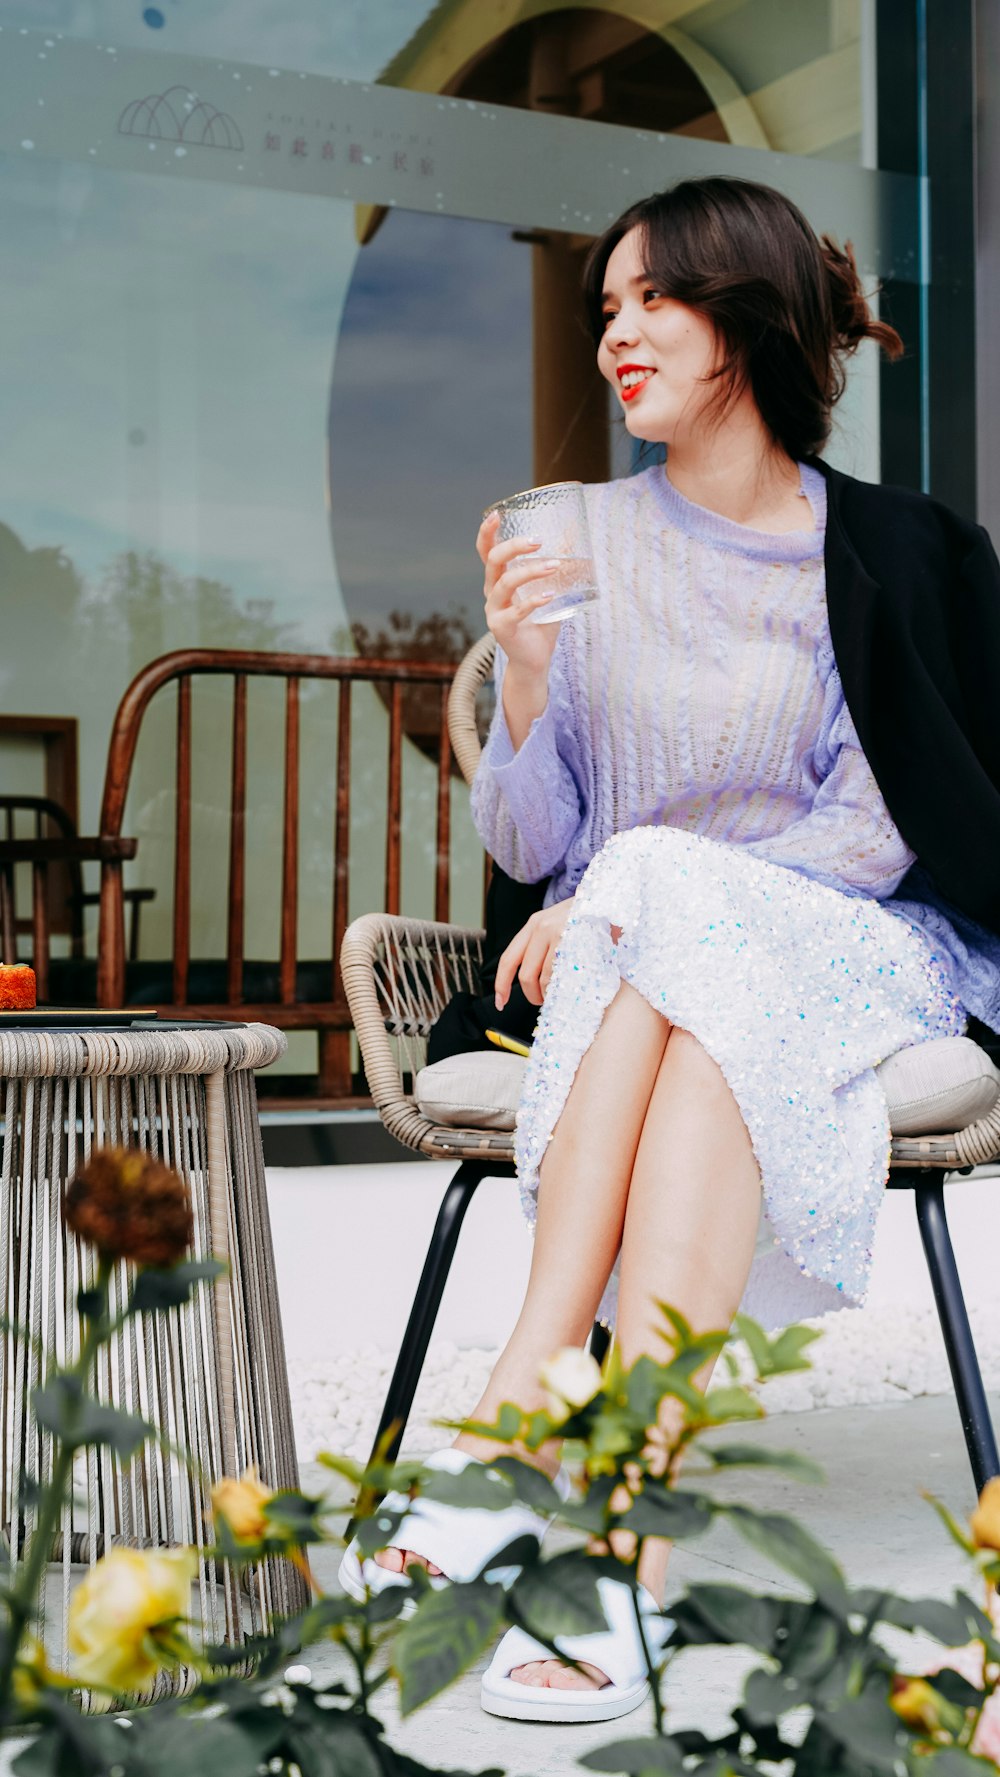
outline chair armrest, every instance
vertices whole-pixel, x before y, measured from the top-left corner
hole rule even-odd
[[[448,699],[448,724],[451,747],[467,785],[471,786],[477,770],[482,750],[476,723],[476,697],[481,687],[492,674],[495,654],[495,639],[490,632],[471,648],[457,669]]]
[[[124,836],[103,835],[91,837],[32,838],[0,841],[0,862],[46,862],[99,860],[103,862],[118,861],[135,858],[138,846],[138,839]]]
[[[407,1145],[427,1152],[437,1147],[431,1132],[437,1127],[421,1116],[404,1085],[404,1071],[416,1072],[423,1061],[424,1038],[454,992],[477,989],[485,935],[484,931],[378,913],[357,918],[347,929],[340,954],[342,981],[359,1043],[373,1101],[389,1131]]]

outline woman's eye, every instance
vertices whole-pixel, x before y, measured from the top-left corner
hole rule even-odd
[[[606,310],[602,312],[602,326],[606,329],[609,324],[615,319],[616,311]]]
[[[651,286],[643,291],[643,303],[653,300],[657,300],[662,298],[663,293],[657,286]]]

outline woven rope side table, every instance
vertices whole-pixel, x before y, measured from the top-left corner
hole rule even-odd
[[[130,1317],[101,1361],[96,1390],[103,1401],[148,1419],[160,1433],[125,1467],[109,1449],[89,1450],[78,1459],[73,1503],[65,1506],[44,1605],[50,1659],[66,1664],[67,1605],[75,1581],[110,1547],[194,1547],[200,1554],[191,1612],[206,1641],[240,1644],[270,1617],[300,1609],[305,1599],[304,1581],[287,1562],[270,1558],[237,1575],[204,1555],[214,1538],[206,1504],[211,1484],[252,1464],[270,1488],[299,1486],[252,1070],[273,1062],[286,1049],[283,1033],[263,1024],[232,1028],[107,1031],[0,1030],[0,1114],[3,1146],[0,1179],[0,1361],[0,1530],[17,1565],[35,1510],[23,1484],[26,1473],[44,1484],[51,1471],[51,1446],[30,1415],[30,1397],[46,1365],[71,1363],[78,1348],[77,1293],[94,1281],[96,1260],[62,1225],[62,1190],[96,1147],[115,1145],[144,1149],[174,1167],[189,1184],[195,1220],[193,1255],[226,1259],[229,1275],[196,1289],[190,1305],[162,1314]],[[194,1677],[184,1670],[159,1677],[153,1697],[187,1689]],[[111,1282],[112,1311],[126,1302],[131,1269],[120,1264]],[[191,1453],[189,1466],[170,1447]]]

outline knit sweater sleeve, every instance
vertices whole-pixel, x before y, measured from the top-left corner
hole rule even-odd
[[[513,745],[503,709],[502,690],[506,659],[498,646],[495,665],[496,709],[490,732],[472,787],[472,817],[486,849],[506,872],[520,882],[534,882],[554,872],[562,862],[583,818],[583,775],[578,745],[568,719],[568,691],[560,665],[558,646],[550,668],[548,703],[517,751]]]
[[[827,656],[824,705],[812,761],[819,783],[811,809],[780,833],[748,844],[747,849],[757,856],[795,870],[838,889],[884,900],[891,896],[915,858],[895,826],[864,753],[846,702],[831,647]]]

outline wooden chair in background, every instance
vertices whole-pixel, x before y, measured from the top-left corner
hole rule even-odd
[[[33,922],[33,954],[41,997],[56,1003],[113,1008],[141,1003],[172,1016],[263,1022],[288,1030],[317,1031],[319,1043],[318,1097],[342,1099],[352,1093],[351,1018],[339,973],[339,951],[348,920],[352,809],[351,744],[354,686],[368,683],[379,690],[388,712],[384,854],[384,906],[391,914],[399,913],[401,889],[404,698],[422,698],[426,743],[436,762],[433,901],[436,917],[447,920],[450,902],[450,756],[445,712],[454,666],[436,663],[208,649],[177,650],[147,664],[124,693],[112,725],[97,838],[76,838],[64,824],[58,838],[0,841],[0,883],[19,861],[33,865],[36,911],[46,898],[46,872],[53,866],[96,857],[101,865],[97,959],[49,958],[48,929],[40,916]],[[126,912],[137,893],[125,885],[123,865],[136,854],[137,841],[124,833],[129,792],[144,719],[155,698],[167,692],[176,697],[175,757],[164,766],[164,782],[174,786],[172,893],[169,956],[139,957],[133,939],[126,940]],[[195,681],[228,679],[232,687],[231,753],[224,853],[226,953],[205,958],[192,955],[192,794],[196,794],[200,764],[191,741]],[[280,884],[280,928],[271,958],[247,957],[248,685],[266,678],[284,684],[281,850],[273,865]],[[327,944],[319,956],[302,956],[299,940],[301,688],[315,680],[338,684],[335,755],[331,760],[329,832],[333,861],[333,884]],[[257,873],[270,862],[255,856],[251,865]],[[170,895],[171,883],[160,883],[159,893]]]
[[[31,933],[31,953],[36,971],[39,999],[46,1002],[49,992],[49,966],[53,934],[68,934],[70,958],[81,962],[85,956],[84,908],[99,905],[100,893],[84,888],[83,863],[101,860],[106,849],[100,841],[80,836],[73,816],[59,803],[48,797],[25,795],[0,795],[0,815],[3,819],[4,838],[0,842],[0,960],[10,963],[18,960],[18,937]],[[152,887],[129,887],[123,892],[128,915],[128,956],[131,961],[139,957],[141,908],[156,898]],[[22,913],[18,903],[18,863],[31,871],[31,916]],[[129,840],[121,858],[135,856],[136,842]],[[20,830],[30,825],[30,834]]]

